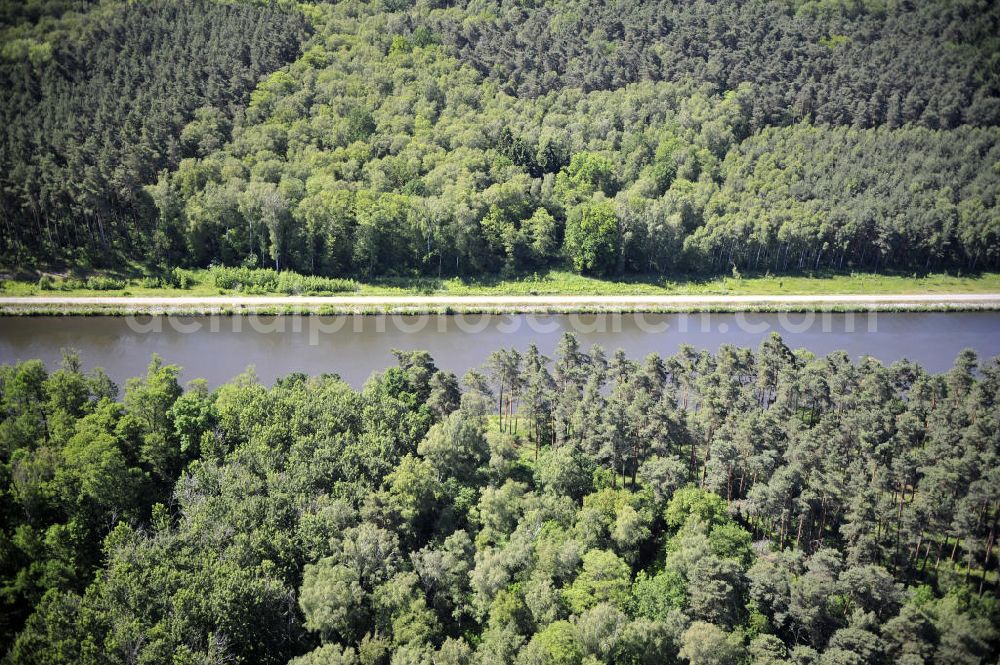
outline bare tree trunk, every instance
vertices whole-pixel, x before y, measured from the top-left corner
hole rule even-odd
[[[998,523],[998,518],[1000,518],[1000,501],[999,499],[994,510],[994,515],[990,530],[982,566],[983,571],[978,591],[979,596],[983,595],[984,586],[987,572],[989,568],[991,554],[996,538],[996,531]]]
[[[503,430],[503,407],[504,383],[501,378],[500,385],[498,403],[498,408],[499,426],[501,433]]]
[[[825,526],[827,514],[827,505],[824,498],[821,504],[821,519],[820,519],[818,536],[817,540],[822,543],[824,536]]]
[[[946,547],[950,536],[946,536],[945,540],[939,544],[934,568],[935,572],[937,571],[941,560],[944,548]]]

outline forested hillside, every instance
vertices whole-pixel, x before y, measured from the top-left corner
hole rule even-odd
[[[178,368],[154,359],[146,376],[128,381],[122,397],[102,373],[85,374],[72,354],[51,374],[38,361],[0,368],[3,633],[10,663],[324,663],[543,664],[988,663],[997,659],[1000,618],[997,539],[1000,514],[1000,364],[963,353],[947,374],[930,375],[912,364],[793,352],[775,335],[755,351],[724,346],[714,355],[684,347],[676,356],[638,360],[582,348],[567,334],[551,361],[538,353],[498,350],[484,369],[457,380],[420,352],[397,352],[398,365],[375,375],[357,392],[334,376],[290,375],[268,389],[249,373],[210,393],[201,382],[178,386]]]
[[[184,156],[225,143],[232,123],[260,78],[297,56],[308,26],[297,12],[262,6],[194,0],[153,0],[140,2],[88,4],[83,2],[22,3],[15,1],[0,2],[0,88],[5,92],[0,107],[0,215],[3,219],[2,253],[8,266],[26,265],[35,257],[63,257],[72,264],[93,258],[107,263],[123,257],[144,258],[152,245],[166,243],[151,223],[158,213],[143,189],[161,170],[175,167]],[[197,119],[197,131],[189,125]]]
[[[996,125],[1000,115],[996,74],[997,52],[998,16],[988,2],[900,3],[877,0],[836,0],[767,2],[717,1],[594,2],[577,0],[537,3],[508,1],[468,2],[466,15],[455,12],[432,14],[428,24],[480,71],[498,81],[511,94],[533,96],[561,88],[614,89],[639,80],[694,80],[721,92],[748,81],[755,89],[748,116],[753,128],[807,120],[823,124],[898,127],[909,122],[939,129],[969,124]]]
[[[0,246],[9,268],[64,260],[72,266],[115,266],[132,259],[154,272],[175,266],[254,265],[331,276],[527,274],[565,265],[593,275],[842,270],[986,270],[1000,267],[1000,5],[989,0],[750,2],[580,2],[344,2],[284,7],[182,0],[111,4],[54,19],[9,8],[2,67],[3,84],[17,94],[3,103],[4,217]],[[177,29],[154,39],[174,12],[184,16]],[[253,91],[245,114],[238,111],[258,76],[271,72]]]

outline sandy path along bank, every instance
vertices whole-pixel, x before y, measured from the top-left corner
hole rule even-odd
[[[42,310],[91,311],[102,309],[139,312],[173,310],[267,310],[320,308],[350,311],[391,308],[437,311],[449,308],[464,311],[496,309],[534,311],[550,309],[571,311],[575,309],[625,310],[718,309],[760,308],[771,309],[835,308],[864,310],[873,308],[952,309],[1000,309],[1000,293],[958,293],[954,294],[836,294],[814,295],[485,295],[452,296],[438,295],[243,296],[237,295],[193,297],[119,296],[98,297],[42,296],[0,297],[0,309],[8,311]]]

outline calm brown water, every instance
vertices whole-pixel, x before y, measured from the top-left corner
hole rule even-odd
[[[77,348],[87,368],[102,366],[117,383],[143,373],[153,352],[182,367],[184,380],[202,377],[215,387],[252,366],[264,384],[291,372],[336,373],[355,386],[360,386],[371,373],[393,364],[391,349],[424,349],[431,353],[440,367],[460,374],[483,363],[490,352],[505,346],[524,350],[533,342],[550,357],[564,331],[576,331],[584,348],[600,343],[609,355],[619,347],[637,359],[651,352],[672,354],[684,343],[715,351],[722,343],[755,347],[772,331],[778,331],[792,348],[803,347],[819,355],[842,349],[854,357],[868,354],[887,363],[906,357],[935,372],[947,370],[959,351],[967,347],[976,350],[983,359],[1000,354],[1000,312],[978,313],[785,314],[555,315],[462,315],[305,317],[0,317],[0,363],[39,358],[51,367],[57,366],[63,348]]]

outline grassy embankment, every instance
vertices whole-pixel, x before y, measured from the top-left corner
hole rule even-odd
[[[98,297],[112,300],[119,297],[187,298],[242,295],[289,296],[288,305],[260,307],[256,311],[276,313],[295,310],[295,295],[378,296],[561,296],[584,295],[621,296],[716,296],[739,295],[784,296],[951,294],[975,294],[1000,293],[1000,273],[981,273],[973,275],[932,274],[868,274],[864,273],[700,278],[681,275],[620,278],[598,278],[583,276],[567,271],[555,271],[510,279],[490,277],[480,279],[388,278],[364,282],[303,278],[289,273],[276,280],[274,271],[251,271],[255,274],[270,274],[270,278],[249,284],[234,278],[235,271],[201,270],[176,271],[167,279],[96,275],[75,278],[47,277],[35,281],[10,279],[0,282],[0,297]],[[113,313],[114,306],[59,305],[43,306],[6,307],[7,313]],[[352,311],[367,312],[366,308],[353,307]],[[765,309],[788,309],[781,306],[770,306]],[[911,304],[907,309],[925,309]],[[686,309],[707,309],[700,306],[693,306]],[[715,305],[710,309],[729,309]]]

